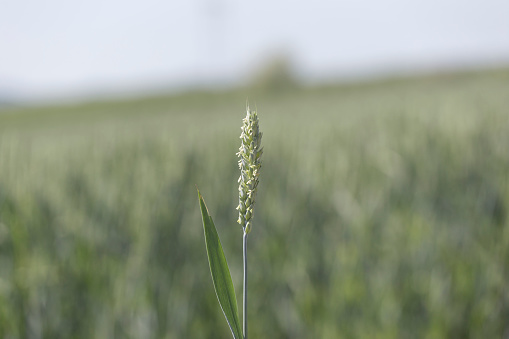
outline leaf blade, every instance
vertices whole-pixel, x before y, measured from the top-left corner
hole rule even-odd
[[[198,192],[199,202],[202,215],[207,254],[214,287],[218,300],[234,338],[239,339],[243,339],[238,311],[235,292],[229,269],[216,228],[205,204],[204,200],[199,191]]]

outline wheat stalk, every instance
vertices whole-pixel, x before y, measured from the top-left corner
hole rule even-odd
[[[263,152],[261,145],[262,134],[259,130],[258,114],[247,105],[247,113],[243,121],[241,137],[241,145],[237,154],[239,158],[239,166],[241,173],[239,179],[239,204],[237,208],[239,212],[238,222],[243,228],[243,325],[241,329],[235,292],[229,269],[216,228],[202,196],[198,190],[199,203],[202,216],[207,254],[214,287],[219,303],[232,333],[234,339],[247,339],[247,236],[251,229],[253,213],[261,165],[261,156]]]
[[[261,156],[263,152],[261,145],[262,134],[259,130],[259,122],[257,112],[250,109],[248,104],[246,108],[247,113],[243,121],[242,132],[240,137],[241,141],[241,145],[237,154],[239,158],[238,164],[241,172],[239,179],[239,204],[237,208],[239,214],[238,223],[242,225],[244,233],[243,236],[243,327],[244,339],[248,338],[247,329],[247,284],[248,280],[247,257],[247,236],[251,229],[256,195],[261,165]]]

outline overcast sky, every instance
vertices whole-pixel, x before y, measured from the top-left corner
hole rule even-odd
[[[245,80],[264,59],[279,53],[288,54],[301,78],[315,80],[366,74],[473,65],[489,66],[499,63],[509,64],[509,0],[388,0],[384,1],[348,0],[281,1],[273,0],[121,0],[0,0],[0,92],[17,92],[33,98],[53,98],[94,93],[144,90],[161,86],[172,88],[187,87],[198,84],[233,83]]]

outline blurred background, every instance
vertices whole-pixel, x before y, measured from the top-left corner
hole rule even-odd
[[[220,234],[238,296],[242,293],[241,228],[236,221],[239,134],[247,100],[258,109],[265,149],[253,229],[249,241],[249,321],[251,338],[509,338],[509,26],[507,1],[343,1],[321,0],[315,2],[206,0],[178,1],[4,1],[0,11],[0,338],[227,338],[231,335],[212,288],[195,185],[199,186]]]

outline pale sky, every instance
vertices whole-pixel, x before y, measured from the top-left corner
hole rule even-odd
[[[350,0],[279,1],[275,0],[190,0],[184,1],[140,0],[0,0],[0,93],[17,93],[30,98],[60,98],[127,91],[144,91],[160,86],[176,89],[195,85],[233,84],[245,81],[261,61],[282,51],[290,56],[298,74],[304,80],[317,81],[378,73],[479,65],[509,64],[509,0],[388,0],[384,1]]]

